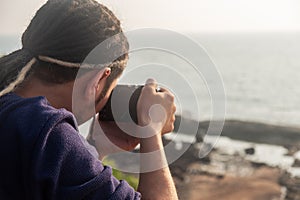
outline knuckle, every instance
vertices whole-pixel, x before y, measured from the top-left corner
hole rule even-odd
[[[171,130],[169,131],[173,131],[174,129],[174,124],[172,123],[170,128]]]
[[[173,94],[170,94],[169,97],[172,102],[174,102],[175,98]]]
[[[169,93],[164,93],[165,100],[169,102],[174,102],[174,97]]]
[[[173,104],[173,108],[174,114],[176,112],[177,108],[175,104]]]
[[[172,122],[174,123],[176,119],[175,115],[172,115]]]
[[[170,96],[173,98],[171,99],[175,99],[175,95],[172,93],[170,93]]]
[[[171,93],[170,92],[166,92],[166,95],[169,100],[173,102],[175,100],[175,96]]]

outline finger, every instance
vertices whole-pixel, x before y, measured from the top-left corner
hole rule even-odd
[[[172,118],[172,122],[174,123],[176,119],[175,115],[173,113]]]
[[[169,92],[171,91],[163,87],[159,87],[159,92],[165,93],[169,95],[174,98],[174,94],[171,92]]]
[[[145,84],[145,87],[149,87],[150,88],[154,91],[155,91],[157,87],[157,83],[155,79],[150,78],[148,79],[147,80]]]
[[[175,113],[177,109],[175,103],[172,108],[172,112],[173,110],[172,114],[176,114]]]
[[[166,92],[164,93],[162,93],[164,98],[170,102],[172,102],[173,103],[175,99],[174,95],[172,93]]]

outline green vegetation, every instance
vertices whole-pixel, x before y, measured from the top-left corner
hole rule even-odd
[[[103,161],[104,166],[105,165],[107,165],[112,167],[113,175],[119,180],[126,180],[129,184],[130,185],[136,190],[137,190],[138,184],[138,177],[135,175],[127,173],[122,172],[116,169],[115,170],[116,165],[114,161],[113,160],[105,159]]]

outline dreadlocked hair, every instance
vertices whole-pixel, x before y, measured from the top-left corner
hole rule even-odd
[[[96,60],[90,59],[88,64],[95,64],[95,65],[111,63],[111,75],[108,79],[106,84],[110,85],[113,80],[121,74],[125,67],[128,56],[127,52],[129,47],[128,42],[121,28],[120,22],[112,12],[106,7],[93,0],[50,0],[40,8],[25,31],[22,36],[22,44],[23,48],[1,58],[0,59],[0,96],[13,91],[29,74],[34,76],[47,83],[60,84],[75,80],[81,63],[85,60],[86,56],[98,45],[109,38],[110,42],[106,49],[100,52]],[[122,55],[116,58],[115,55]],[[86,71],[94,67],[89,67]]]

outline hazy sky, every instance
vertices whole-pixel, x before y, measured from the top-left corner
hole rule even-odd
[[[98,0],[113,10],[122,21],[125,30],[129,30],[144,27],[148,27],[165,28],[183,32],[188,31],[195,32],[199,31],[204,32],[223,32],[242,31],[246,32],[269,31],[300,31],[300,0],[167,0]],[[24,30],[37,10],[46,0],[0,0],[0,34],[21,34]]]

